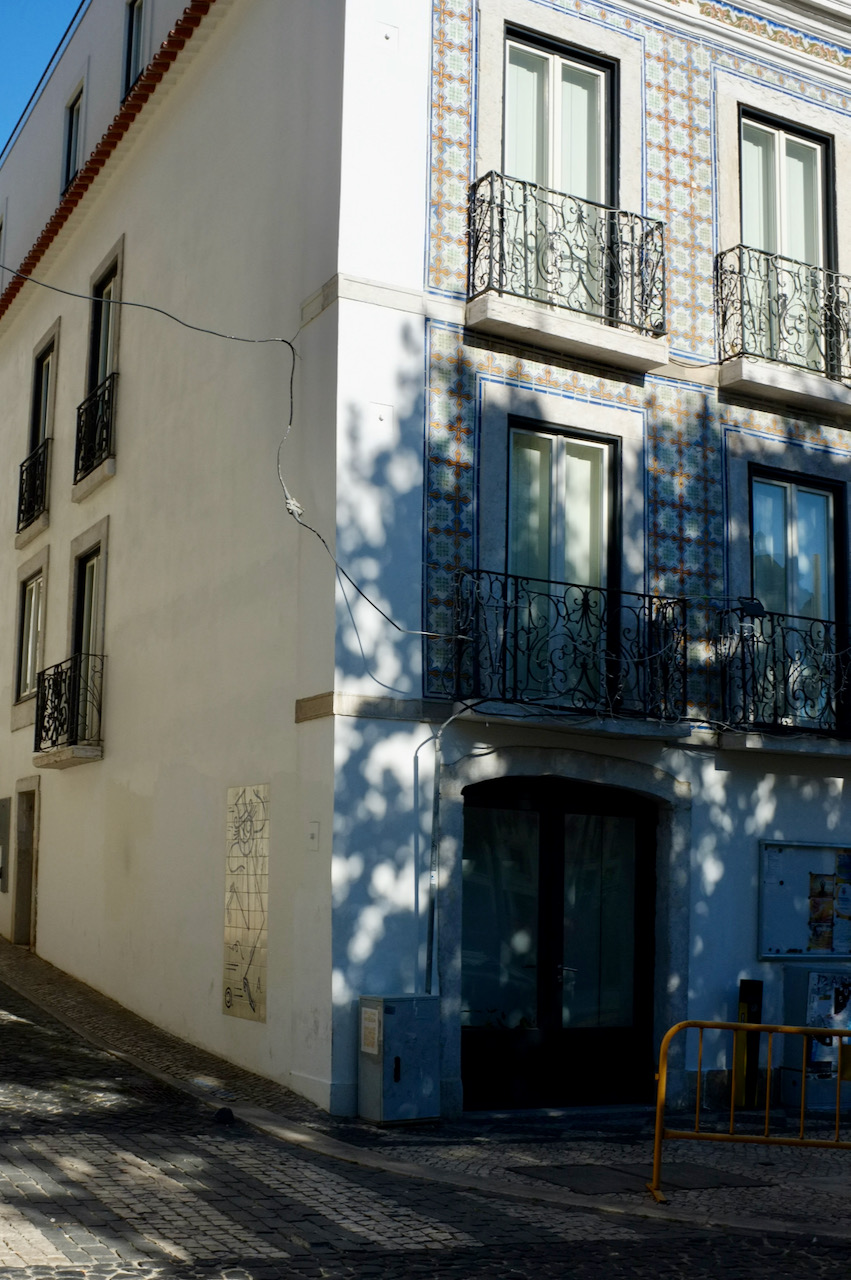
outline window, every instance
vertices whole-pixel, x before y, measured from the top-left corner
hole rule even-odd
[[[102,665],[103,660],[100,651],[102,613],[101,550],[99,545],[78,559],[74,613],[74,660],[77,666],[78,687],[76,701],[77,725],[77,742],[97,741],[100,733],[100,704]]]
[[[39,673],[42,669],[47,599],[49,548],[45,546],[41,551],[20,565],[17,572],[16,598],[16,615],[14,621],[13,673],[11,682],[11,727],[13,731],[33,725],[36,717],[36,697]]]
[[[63,177],[63,190],[68,187],[73,180],[79,168],[82,139],[82,108],[83,90],[81,87],[66,109],[66,126]]]
[[[844,733],[847,728],[843,695],[844,629],[837,620],[842,602],[838,597],[841,544],[834,531],[843,521],[841,491],[780,473],[752,473],[751,478],[751,565],[752,599],[741,599],[736,633],[731,640],[727,668],[727,697],[730,722],[771,729],[798,728]]]
[[[143,68],[142,37],[143,11],[143,0],[131,0],[127,5],[125,43],[125,55],[123,85],[123,98],[127,95],[133,87]]]
[[[646,371],[667,359],[664,224],[639,212],[644,198],[640,112],[628,109],[621,119],[620,104],[641,102],[645,75],[639,47],[631,35],[602,28],[561,6],[542,5],[531,0],[496,0],[480,7],[479,113],[476,146],[476,179],[470,187],[467,324],[470,328],[566,353],[578,359]]]
[[[790,132],[776,122],[742,115],[740,136],[742,273],[745,301],[743,315],[753,331],[748,337],[749,354],[832,374],[837,356],[833,323],[829,320],[831,279],[823,269],[831,266],[825,195],[831,156],[826,139]]]
[[[115,307],[117,272],[117,265],[113,265],[94,287],[93,294],[90,358],[88,383],[90,392],[100,386],[114,370],[115,353],[116,319],[117,308]]]
[[[607,178],[607,73],[600,67],[510,41],[507,47],[504,150],[506,175],[569,194],[582,200],[605,202],[609,197]]]
[[[36,359],[35,365],[30,432],[30,453],[34,452],[45,440],[49,434],[52,382],[52,372],[54,360],[54,347],[52,343]]]
[[[18,661],[17,700],[31,697],[36,694],[38,670],[40,666],[43,620],[44,574],[39,572],[21,584],[20,626]]]
[[[741,139],[742,240],[748,246],[816,266],[824,264],[825,246],[822,195],[825,149],[823,144],[743,116]]]
[[[507,190],[503,202],[514,228],[508,243],[511,257],[521,257],[530,297],[599,316],[606,310],[605,281],[611,221],[603,206],[610,199],[607,126],[608,115],[608,74],[603,67],[511,41],[507,45],[504,145],[504,171]]]
[[[606,444],[559,435],[515,429],[511,431],[510,454],[508,572],[533,579],[605,588],[607,576],[610,506],[608,473],[610,448]]]
[[[106,477],[101,465],[114,457],[116,362],[118,315],[117,299],[119,272],[119,259],[113,257],[111,265],[93,284],[88,376],[88,395],[78,408],[74,479],[75,485],[98,470],[97,482]],[[76,501],[89,490],[85,486],[74,493]]]
[[[57,321],[43,342],[34,359],[32,392],[26,456],[20,467],[16,545],[21,546],[37,534],[45,524],[48,504],[48,475],[49,449],[53,415],[58,325]]]
[[[802,618],[832,621],[835,615],[833,536],[833,494],[804,484],[756,476],[752,481],[753,561],[753,594],[769,612]]]
[[[608,573],[610,501],[608,479],[610,446],[600,442],[514,428],[511,432],[508,525],[508,597],[517,613],[516,626],[526,638],[515,655],[516,675],[530,697],[550,698],[557,689],[568,690],[568,700],[598,702],[605,678],[605,589]]]
[[[107,517],[71,542],[71,597],[68,618],[68,658],[42,670],[39,675],[35,712],[34,761],[38,767],[61,768],[102,758],[101,711],[105,659],[102,650],[104,627],[104,586],[109,522]]]

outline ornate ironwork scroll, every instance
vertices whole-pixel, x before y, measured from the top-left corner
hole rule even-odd
[[[757,616],[745,609],[731,609],[721,613],[718,651],[724,678],[724,718],[729,725],[777,731],[802,729],[849,736],[844,690],[849,676],[849,661],[837,643],[837,624],[830,621],[767,612]]]
[[[50,438],[45,438],[20,466],[17,530],[19,532],[31,525],[47,508],[47,484]]]
[[[39,752],[65,746],[82,745],[101,745],[101,714],[104,660],[103,655],[78,654],[38,673],[34,751]]]
[[[114,456],[114,431],[116,392],[118,373],[112,373],[90,393],[78,407],[75,456],[75,483],[81,480],[109,457]]]
[[[764,251],[738,245],[716,257],[716,286],[721,360],[748,355],[818,372],[836,380],[851,380],[851,277]]]
[[[686,717],[686,601],[478,570],[459,573],[456,584],[456,626],[459,637],[456,648],[455,696],[537,705],[562,711],[632,716],[674,721]]]
[[[470,251],[469,297],[474,297],[489,290],[547,303],[656,336],[666,331],[664,223],[491,172],[471,185],[469,211]]]

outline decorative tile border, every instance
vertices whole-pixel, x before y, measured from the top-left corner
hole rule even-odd
[[[430,200],[427,287],[445,294],[465,296],[467,275],[467,191],[473,175],[473,101],[475,66],[473,0],[435,0],[433,13],[432,106],[430,152]]]
[[[724,23],[736,29],[757,36],[787,48],[828,62],[834,65],[845,68],[851,67],[851,52],[831,43],[814,39],[800,30],[764,19],[729,4],[710,3],[701,0],[699,7],[702,16]]]

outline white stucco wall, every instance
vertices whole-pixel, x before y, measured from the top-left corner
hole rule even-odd
[[[148,311],[124,307],[121,315],[116,475],[82,502],[71,503],[75,411],[85,392],[89,304],[30,286],[0,326],[0,395],[6,467],[0,489],[0,526],[7,531],[0,572],[5,599],[15,600],[17,566],[44,546],[51,548],[43,664],[67,657],[71,541],[108,516],[103,761],[41,774],[37,947],[40,954],[161,1025],[261,1072],[283,1079],[327,1106],[330,1068],[330,990],[331,722],[295,726],[294,702],[333,683],[333,566],[286,514],[275,459],[289,416],[290,354],[284,344],[245,345],[190,331]],[[160,89],[38,269],[39,277],[62,289],[88,294],[92,272],[123,236],[123,298],[152,304],[198,325],[237,335],[294,337],[303,300],[335,272],[338,168],[314,157],[339,154],[342,5],[261,3],[226,4]],[[222,1016],[225,818],[227,788],[248,783],[269,783],[271,800],[268,1019],[264,1025]],[[306,506],[323,494],[319,517],[332,529],[336,387],[333,323],[323,317],[299,337],[295,383],[296,411],[283,462],[288,482]],[[26,454],[33,346],[60,315],[49,527],[19,553],[13,550],[19,463]],[[33,774],[31,727],[0,733],[0,773],[10,794],[17,778]],[[10,715],[16,646],[13,612],[0,619],[0,703]],[[15,890],[14,872],[9,893],[0,896],[0,932],[9,934]],[[307,835],[319,823],[318,847]]]

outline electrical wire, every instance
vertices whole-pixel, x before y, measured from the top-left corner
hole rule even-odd
[[[301,329],[290,339],[278,336],[253,337],[229,333],[190,322],[165,309],[154,304],[128,299],[113,299],[109,305],[148,311],[161,316],[189,330],[229,341],[252,345],[275,344],[286,346],[291,354],[291,364],[289,386],[289,411],[286,432],[278,447],[277,458],[277,475],[284,493],[287,510],[301,526],[317,537],[334,563],[337,570],[357,593],[391,625],[401,633],[433,639],[466,639],[467,637],[448,636],[433,632],[409,629],[400,625],[363,591],[357,583],[338,562],[327,541],[319,531],[302,519],[304,509],[290,492],[284,479],[281,464],[282,449],[292,429],[294,413],[294,381],[297,353],[294,342]],[[74,299],[89,302],[103,302],[97,296],[59,287],[0,263],[0,268],[25,282]]]
[[[252,337],[232,334],[192,323],[154,304],[138,301],[117,298],[111,300],[108,305],[145,310],[160,315],[189,330],[235,342],[247,344],[283,344],[289,348],[294,359],[296,354],[292,340],[277,336]],[[63,288],[46,282],[28,274],[0,263],[0,271],[6,271],[25,282],[74,299],[92,302],[103,302],[103,298]]]
[[[338,580],[358,642],[366,673],[375,683],[391,692],[403,694],[407,692],[384,683],[369,669],[364,648],[343,580],[373,609],[399,633],[435,640],[470,641],[472,637],[403,627],[367,594],[338,561],[326,539],[318,530],[303,519],[304,509],[291,493],[284,478],[281,463],[282,450],[291,432],[294,418],[294,383],[297,353],[294,343],[301,329],[290,339],[279,336],[254,337],[230,333],[191,322],[157,305],[129,299],[113,299],[109,305],[148,311],[191,331],[228,341],[251,345],[282,345],[288,348],[291,358],[289,382],[289,409],[286,431],[277,449],[277,474],[285,499],[287,511],[300,525],[318,539],[334,564]],[[103,302],[95,295],[62,288],[0,263],[0,269],[23,281],[76,300],[90,302]],[[702,606],[719,609],[727,609],[741,603],[741,597],[706,595],[690,596],[685,600],[689,607]],[[832,655],[843,671],[842,691],[850,678],[844,672],[851,655],[851,646]],[[644,655],[633,659],[637,663],[657,662],[668,652],[672,652],[676,641],[672,641],[657,653]],[[682,360],[672,356],[670,362],[693,368],[712,366]],[[629,719],[610,705],[607,710],[609,718]],[[709,719],[708,723],[720,729],[734,729],[738,727]],[[553,714],[552,709],[536,706],[536,713]],[[526,705],[534,705],[533,700],[528,700]],[[569,723],[577,724],[575,717]]]

